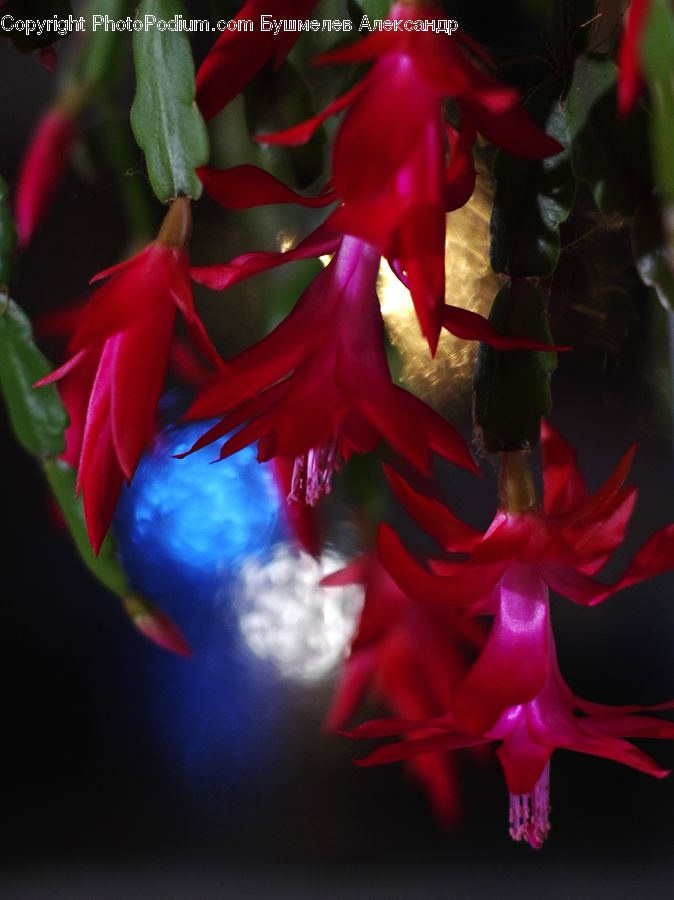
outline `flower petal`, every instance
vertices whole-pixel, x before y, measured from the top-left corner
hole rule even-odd
[[[584,479],[577,465],[575,449],[544,419],[541,424],[541,445],[543,457],[544,505],[546,515],[561,515],[577,507],[587,500],[588,492]]]
[[[285,252],[255,252],[241,255],[227,264],[192,268],[191,273],[194,281],[214,290],[225,290],[244,279],[278,266],[300,260],[315,258],[333,253],[338,249],[341,240],[341,236],[320,226],[293,249]]]
[[[405,509],[424,530],[438,542],[444,550],[456,552],[470,552],[482,538],[482,533],[458,518],[443,504],[434,497],[417,492],[391,466],[385,465],[384,469],[389,485]]]
[[[197,174],[209,196],[226,209],[243,210],[265,205],[295,203],[310,208],[320,208],[335,202],[336,198],[333,190],[323,191],[316,197],[305,197],[288,187],[281,181],[259,167],[251,165],[241,165],[222,170],[217,170],[207,166],[196,169]]]
[[[479,734],[488,732],[507,708],[533,700],[542,688],[548,671],[549,610],[547,589],[534,566],[514,564],[507,569],[500,583],[498,608],[484,649],[465,677],[455,686],[453,694],[453,710],[459,727],[464,733]]]

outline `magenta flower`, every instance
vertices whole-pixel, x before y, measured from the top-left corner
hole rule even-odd
[[[384,329],[376,293],[380,256],[375,247],[355,237],[340,237],[319,229],[289,253],[247,254],[226,267],[193,271],[197,281],[222,288],[248,275],[289,261],[335,252],[331,261],[308,287],[288,317],[265,338],[227,363],[221,374],[200,393],[187,415],[196,419],[225,414],[224,418],[194,445],[192,452],[239,428],[223,445],[221,459],[257,440],[260,461],[280,457],[293,461],[291,498],[313,505],[330,490],[333,472],[354,453],[370,452],[384,439],[404,458],[421,471],[429,471],[431,450],[472,471],[476,469],[461,435],[432,409],[391,381],[384,346]]]
[[[659,778],[670,773],[624,738],[674,738],[674,723],[636,714],[649,707],[616,707],[593,703],[574,696],[559,673],[552,634],[548,625],[548,636],[545,680],[536,695],[527,702],[505,709],[492,726],[478,733],[465,732],[451,710],[445,716],[416,721],[400,719],[376,720],[363,724],[350,733],[350,737],[369,738],[403,735],[405,740],[378,748],[357,764],[364,766],[421,758],[425,756],[499,741],[497,754],[510,796],[510,835],[516,841],[526,840],[533,848],[540,848],[550,829],[550,760],[555,749],[561,748],[613,760]],[[674,702],[650,708],[655,710],[672,709]]]
[[[460,434],[425,404],[392,383],[385,355],[383,323],[375,288],[381,259],[380,251],[367,241],[320,227],[290,251],[247,253],[226,264],[192,269],[195,281],[221,291],[247,277],[285,263],[334,254],[332,260],[307,289],[288,318],[267,337],[229,362],[215,381],[201,392],[188,414],[194,419],[224,414],[222,421],[202,437],[190,453],[242,426],[222,447],[221,459],[258,440],[258,459],[284,458],[294,462],[290,500],[302,500],[313,506],[330,489],[333,472],[354,453],[368,453],[384,438],[396,452],[421,471],[428,471],[431,450],[474,471],[475,467]],[[295,203],[322,208],[335,200],[330,189],[306,199],[258,167],[240,166],[225,170],[199,169],[199,175],[208,193],[226,208],[241,209],[272,203]],[[534,340],[503,337],[484,317],[459,307],[443,305],[443,326],[462,338],[485,341],[501,349],[551,349]]]
[[[185,318],[195,344],[215,366],[220,361],[194,309],[187,251],[191,222],[190,200],[180,197],[173,202],[157,239],[134,257],[97,275],[93,280],[108,279],[91,297],[69,346],[70,359],[37,385],[58,382],[71,420],[66,453],[68,461],[78,466],[77,488],[82,494],[85,517],[92,546],[98,551],[111,522],[123,480],[131,480],[144,447],[154,432],[155,415],[169,359],[177,307]]]
[[[32,136],[18,175],[14,204],[16,228],[19,246],[25,248],[44,219],[57,191],[70,156],[76,133],[77,116],[67,108],[55,107],[48,110],[40,119]]]
[[[422,720],[443,714],[451,702],[452,687],[467,671],[470,661],[483,644],[485,632],[477,622],[459,617],[447,607],[429,609],[409,599],[397,586],[375,556],[363,556],[322,580],[324,585],[363,584],[366,589],[364,607],[325,725],[329,731],[342,730],[354,716],[366,695],[374,695],[396,716],[405,719]],[[459,820],[459,772],[453,760],[440,753],[412,758],[409,770],[421,783],[440,821],[449,825]]]
[[[205,119],[211,119],[242,91],[268,60],[273,59],[276,67],[281,65],[297,40],[298,33],[282,29],[276,35],[273,29],[262,31],[261,19],[264,14],[276,20],[286,18],[292,13],[292,19],[303,19],[310,15],[318,0],[295,0],[290,11],[286,0],[247,0],[229,28],[222,33],[202,63],[196,75],[197,103]],[[238,25],[253,20],[253,30],[238,30]]]
[[[434,352],[443,322],[445,251],[445,213],[464,204],[473,193],[475,174],[470,151],[477,132],[505,150],[523,158],[541,158],[558,153],[561,145],[538,129],[521,106],[517,91],[494,80],[470,59],[465,50],[489,63],[483,50],[461,33],[403,32],[376,32],[353,45],[322,55],[320,62],[341,64],[374,61],[370,71],[360,83],[307,122],[278,133],[258,137],[266,143],[295,144],[306,142],[325,119],[347,108],[333,146],[332,179],[336,195],[343,203],[329,219],[328,226],[344,234],[351,234],[377,246],[399,272],[405,273],[422,330]],[[445,13],[433,5],[413,5],[394,3],[388,18],[395,21],[411,19],[446,20]],[[454,100],[463,117],[459,130],[444,119],[446,97]]]
[[[623,541],[636,499],[636,489],[623,487],[635,448],[628,452],[606,483],[594,495],[588,495],[570,446],[546,424],[543,429],[545,508],[539,510],[523,456],[503,453],[502,504],[486,534],[467,539],[463,524],[437,501],[413,491],[402,479],[391,473],[392,487],[413,517],[447,550],[469,555],[458,560],[432,562],[430,571],[417,562],[404,548],[396,534],[387,526],[381,526],[379,542],[381,560],[403,591],[422,603],[446,605],[470,615],[489,615],[494,617],[486,645],[466,676],[454,687],[451,710],[462,733],[484,734],[491,730],[507,708],[530,702],[542,691],[549,675],[550,641],[548,587],[582,605],[594,605],[621,589],[674,568],[674,524],[660,530],[645,543],[619,581],[611,586],[593,578]]]

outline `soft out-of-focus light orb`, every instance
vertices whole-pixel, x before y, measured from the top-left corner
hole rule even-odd
[[[328,674],[343,656],[354,631],[363,600],[363,592],[361,586],[321,587],[319,583],[324,576],[344,566],[346,560],[335,551],[326,550],[319,560],[286,544],[281,544],[274,548],[270,557],[253,558],[244,563],[235,586],[235,598],[241,632],[247,645],[256,656],[272,662],[283,676],[302,681],[315,681]]]
[[[115,518],[115,531],[120,555],[131,584],[171,615],[185,635],[195,655],[187,660],[157,649],[147,642],[138,647],[135,675],[128,670],[135,702],[142,710],[144,732],[154,755],[189,785],[208,786],[215,805],[221,804],[239,778],[250,772],[259,772],[272,764],[273,751],[268,739],[282,723],[289,696],[284,684],[243,646],[232,604],[232,585],[245,558],[269,554],[272,546],[290,537],[272,466],[257,462],[254,448],[246,448],[229,459],[209,465],[219,452],[215,444],[179,461],[173,455],[188,449],[212,422],[180,422],[166,427],[144,454],[130,487],[123,491]],[[165,397],[168,414],[178,414],[180,405]]]
[[[285,522],[272,468],[257,463],[254,447],[248,447],[228,459],[210,464],[218,455],[218,444],[214,444],[180,460],[174,455],[186,451],[214,422],[195,422],[171,425],[158,436],[153,446],[143,457],[130,487],[122,495],[116,517],[116,529],[125,563],[141,554],[144,567],[169,576],[177,567],[198,574],[200,584],[206,588],[215,578],[231,573],[241,560],[261,550],[285,534]]]
[[[477,351],[478,343],[461,340],[443,330],[435,360],[431,357],[427,343],[420,331],[409,292],[392,272],[387,263],[382,263],[378,287],[382,312],[390,339],[401,360],[400,381],[424,398],[438,407],[453,408],[457,400],[463,404],[469,399],[471,382]],[[491,302],[502,284],[489,266],[489,225],[492,202],[492,188],[487,174],[479,173],[474,194],[465,206],[448,214],[445,254],[446,266],[446,302],[488,316]]]

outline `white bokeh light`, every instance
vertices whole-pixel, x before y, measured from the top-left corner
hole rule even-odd
[[[240,630],[249,649],[258,657],[272,662],[283,676],[303,681],[315,681],[327,675],[343,656],[355,629],[363,601],[363,589],[357,585],[324,588],[319,585],[321,578],[345,565],[345,558],[333,550],[326,550],[319,560],[284,543],[273,548],[271,558],[250,558],[242,567],[235,586],[235,599]]]

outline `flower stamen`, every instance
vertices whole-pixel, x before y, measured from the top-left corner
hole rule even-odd
[[[331,490],[333,473],[341,468],[341,459],[339,455],[339,446],[341,435],[341,429],[337,429],[326,443],[318,447],[312,448],[295,459],[290,490],[288,500],[294,502],[302,502],[310,506],[315,506],[322,497],[328,495]]]
[[[549,817],[550,813],[549,792],[549,763],[547,763],[531,794],[510,794],[509,833],[513,840],[518,841],[526,840],[533,849],[541,849],[550,829]]]

